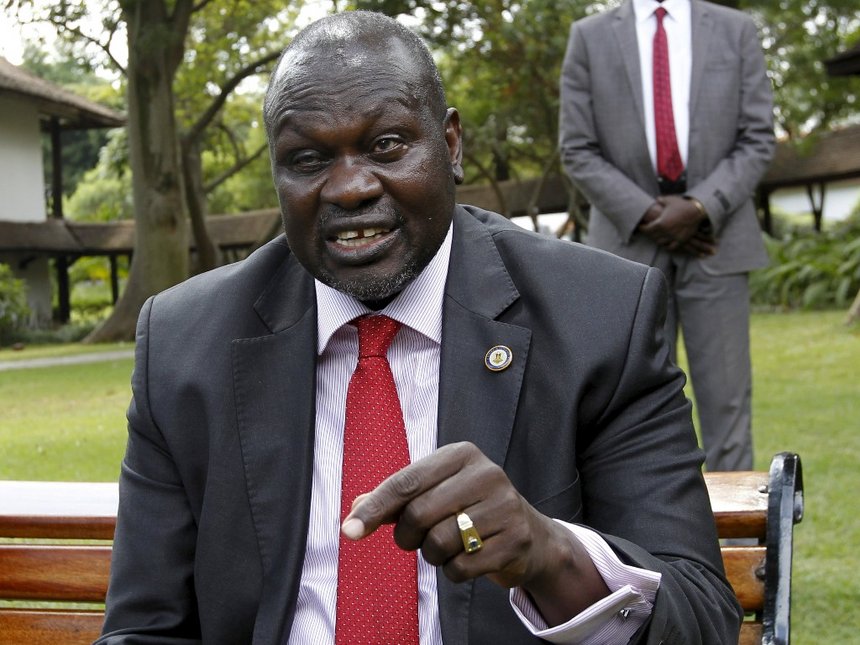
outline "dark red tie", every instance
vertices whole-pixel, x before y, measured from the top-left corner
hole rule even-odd
[[[657,26],[653,41],[653,90],[657,156],[657,171],[659,176],[672,181],[678,180],[684,170],[676,136],[673,112],[667,37],[663,25],[663,19],[667,12],[662,6],[655,10]]]
[[[355,496],[371,491],[385,478],[410,463],[403,416],[386,352],[401,324],[385,316],[368,316],[355,319],[359,337],[359,360],[348,387],[344,438],[341,521],[347,516]],[[400,550],[393,541],[393,525],[387,523],[366,538],[356,542],[340,536],[337,596],[336,645],[418,645],[417,584],[417,553]]]

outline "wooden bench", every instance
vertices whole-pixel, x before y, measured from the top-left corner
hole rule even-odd
[[[0,481],[0,638],[0,643],[39,645],[89,645],[98,636],[104,614],[99,605],[82,607],[76,603],[102,603],[106,594],[110,560],[110,542],[114,532],[117,502],[117,486],[105,483],[31,482]],[[801,520],[803,512],[803,490],[800,458],[788,452],[775,455],[769,472],[714,473],[705,475],[720,537],[729,539],[752,538],[755,544],[723,546],[721,550],[729,579],[749,618],[742,627],[740,645],[787,645],[789,641],[793,525]],[[27,538],[27,543],[8,538]]]
[[[705,477],[720,538],[730,541],[722,546],[722,555],[728,578],[740,603],[749,616],[741,628],[739,645],[788,645],[790,641],[791,580],[794,525],[802,520],[804,505],[801,461],[797,454],[783,452],[774,456],[769,472],[728,472],[706,473]],[[732,544],[736,539],[754,542],[741,545]]]

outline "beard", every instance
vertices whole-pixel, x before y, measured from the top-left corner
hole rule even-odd
[[[374,303],[386,304],[404,289],[423,269],[413,258],[404,265],[399,272],[391,275],[381,276],[369,276],[365,278],[339,279],[324,270],[319,277],[320,281],[332,288],[351,296],[373,308]]]

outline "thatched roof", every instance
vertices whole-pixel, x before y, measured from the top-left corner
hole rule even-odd
[[[842,128],[823,134],[808,148],[795,146],[792,142],[782,142],[778,143],[773,161],[760,185],[762,189],[769,190],[791,186],[800,186],[815,183],[829,182],[860,177],[860,125]]]
[[[35,104],[40,114],[47,117],[59,117],[62,128],[71,129],[106,128],[124,126],[125,120],[124,114],[77,95],[59,86],[40,78],[0,57],[0,96],[11,96],[25,99]]]
[[[134,222],[129,220],[103,223],[87,223],[52,219],[42,222],[22,222],[0,221],[0,251],[31,252],[54,254],[85,255],[126,254],[132,253],[134,241]],[[281,220],[278,209],[269,209],[232,215],[215,215],[207,218],[207,228],[215,244],[224,249],[249,247],[269,232]]]

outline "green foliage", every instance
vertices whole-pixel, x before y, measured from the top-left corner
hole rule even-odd
[[[847,220],[839,223],[820,233],[802,229],[793,229],[781,239],[764,238],[771,261],[770,266],[752,273],[750,278],[751,300],[756,305],[797,309],[823,309],[836,307],[843,308],[849,305],[860,288],[860,217],[855,215]]]
[[[775,93],[775,116],[778,127],[791,138],[798,138],[813,130],[827,130],[831,124],[843,122],[856,116],[860,99],[860,76],[830,77],[827,73],[823,61],[837,55],[860,40],[860,10],[854,0],[781,0],[777,2],[763,2],[759,0],[743,0],[739,6],[750,13],[758,24]]]
[[[262,95],[255,93],[237,95],[224,106],[222,122],[216,127],[207,130],[207,143],[202,154],[203,174],[210,213],[233,213],[278,206],[273,186],[267,145],[261,119]],[[249,159],[248,163],[238,172],[233,171],[239,159]]]
[[[128,165],[128,139],[125,129],[111,130],[99,153],[97,165],[85,173],[73,194],[64,202],[64,212],[67,218],[78,221],[104,222],[133,218],[131,174]]]
[[[8,265],[0,263],[0,345],[7,343],[12,335],[25,324],[30,312],[26,299],[26,287],[23,280],[17,279]]]

